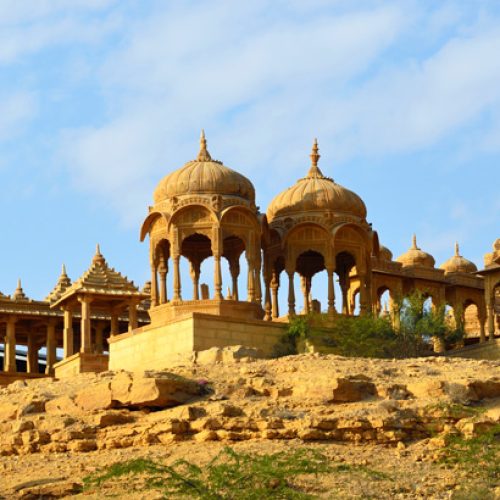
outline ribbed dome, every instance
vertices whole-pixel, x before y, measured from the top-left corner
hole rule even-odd
[[[154,202],[159,203],[175,196],[187,194],[211,194],[237,196],[245,199],[251,202],[255,202],[255,190],[253,184],[244,176],[225,166],[219,161],[212,159],[207,149],[205,136],[202,131],[200,142],[200,150],[197,159],[187,162],[184,166],[168,175],[161,180],[154,192]]]
[[[388,261],[392,261],[393,257],[393,255],[391,251],[386,247],[382,245],[380,245],[379,250],[379,257],[381,260]]]
[[[459,254],[459,246],[457,242],[455,245],[455,255],[448,260],[439,267],[443,270],[447,273],[473,273],[477,272],[477,268],[475,264]]]
[[[435,259],[429,254],[421,250],[417,245],[416,236],[413,236],[412,247],[408,251],[397,258],[395,261],[401,263],[404,267],[409,266],[413,266],[428,267],[433,268],[435,265]]]
[[[268,208],[267,215],[269,221],[275,218],[302,212],[325,211],[353,215],[365,220],[367,213],[366,206],[360,197],[353,192],[336,183],[330,178],[324,176],[317,165],[319,158],[317,141],[315,141],[311,155],[312,165],[306,177],[298,180],[296,184],[281,193],[273,199]]]

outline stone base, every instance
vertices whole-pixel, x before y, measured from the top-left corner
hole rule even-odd
[[[259,348],[266,355],[271,355],[274,346],[285,332],[286,323],[278,323],[259,320],[244,320],[226,316],[217,316],[210,314],[205,314],[194,312],[176,320],[163,322],[159,324],[154,321],[150,325],[125,333],[116,336],[109,339],[110,362],[109,369],[114,371],[120,369],[132,371],[139,371],[151,369],[161,370],[180,362],[186,362],[193,352],[206,350],[215,347],[226,347],[236,345]]]
[[[37,373],[13,372],[0,372],[0,388],[18,380],[29,380],[50,377],[44,374]]]
[[[251,319],[261,320],[264,316],[264,312],[260,304],[242,301],[208,299],[210,300],[203,300],[171,301],[170,302],[154,307],[149,310],[152,324],[158,324],[188,316],[193,313],[198,313],[252,320]]]
[[[500,338],[492,341],[489,340],[478,344],[476,344],[452,351],[449,351],[444,354],[448,357],[453,357],[468,358],[482,360],[500,360]]]
[[[102,372],[108,370],[109,356],[104,354],[93,354],[79,352],[62,360],[54,365],[54,370],[55,378],[65,378],[74,376],[81,373],[93,372],[96,373]]]

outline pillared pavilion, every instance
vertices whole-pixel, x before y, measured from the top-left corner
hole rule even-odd
[[[64,269],[54,289],[43,302],[26,298],[20,284],[11,298],[0,294],[0,335],[4,340],[4,373],[16,374],[16,346],[26,346],[27,375],[38,376],[37,352],[43,346],[46,353],[46,375],[66,376],[83,371],[100,371],[106,369],[129,369],[164,368],[181,356],[209,348],[240,344],[259,347],[268,355],[282,334],[289,317],[314,311],[326,313],[331,322],[339,315],[388,314],[397,326],[401,299],[415,290],[420,290],[436,306],[447,305],[456,320],[463,323],[468,336],[483,342],[500,334],[500,239],[496,240],[482,270],[461,255],[457,243],[453,255],[438,268],[432,255],[419,247],[414,235],[409,249],[397,258],[380,243],[378,233],[367,220],[367,207],[359,196],[322,172],[317,141],[313,144],[310,167],[304,169],[305,175],[274,198],[263,214],[256,205],[255,189],[250,180],[211,156],[203,132],[197,157],[160,180],[140,232],[141,240],[148,239],[151,282],[142,290],[109,266],[98,248],[88,272],[72,284]],[[208,259],[213,261],[213,275],[209,283],[200,283],[202,264]],[[327,290],[326,299],[322,305],[315,297],[316,286]],[[388,310],[382,308],[382,296],[388,296]],[[57,347],[63,349],[62,361],[56,359]],[[297,308],[297,296],[303,305],[302,311]]]

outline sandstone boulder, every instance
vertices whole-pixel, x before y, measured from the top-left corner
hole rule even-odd
[[[134,374],[129,381],[125,376],[111,384],[112,399],[115,407],[143,407],[162,408],[174,406],[185,403],[197,396],[203,394],[203,387],[196,382],[168,372],[146,372],[143,374]]]
[[[474,381],[469,384],[469,388],[476,394],[478,400],[490,398],[495,398],[500,397],[500,379],[496,378],[485,380],[480,380]]]
[[[264,357],[263,352],[258,348],[236,345],[222,348],[220,347],[215,347],[207,350],[196,352],[196,363],[200,365],[208,365],[218,363],[224,363],[239,362],[245,360],[247,361],[256,359],[260,359]]]

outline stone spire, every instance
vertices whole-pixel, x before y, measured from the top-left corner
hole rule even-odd
[[[13,299],[17,301],[24,301],[28,300],[28,299],[24,292],[22,288],[21,281],[20,277],[18,280],[17,287],[13,295]]]
[[[412,239],[412,247],[410,248],[414,249],[418,249],[417,243],[417,239],[416,234],[413,234]]]
[[[455,242],[455,256],[458,256],[456,257],[460,256],[459,250],[459,246],[458,242]]]
[[[311,178],[320,178],[324,177],[321,171],[318,166],[318,162],[320,158],[319,150],[318,145],[317,139],[315,138],[310,156],[311,160],[311,166],[306,177]]]
[[[62,264],[61,274],[54,288],[45,299],[47,302],[52,302],[56,300],[70,287],[72,283],[70,279],[67,274],[65,265]]]
[[[200,139],[200,149],[197,157],[197,161],[203,162],[207,161],[211,161],[212,159],[207,149],[207,142],[205,136],[204,130],[202,128]]]
[[[100,246],[98,243],[96,246],[96,252],[93,258],[92,263],[93,264],[97,264],[102,266],[105,265],[106,262],[100,250]]]

